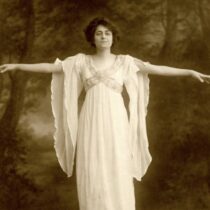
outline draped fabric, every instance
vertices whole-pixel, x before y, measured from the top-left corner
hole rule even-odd
[[[91,61],[91,57],[83,54],[78,54],[61,61],[57,59],[55,65],[62,65],[63,72],[53,74],[51,87],[52,93],[52,108],[55,121],[55,148],[59,163],[69,178],[73,171],[74,157],[76,152],[76,165],[77,187],[80,210],[135,210],[135,198],[134,194],[133,177],[140,181],[146,172],[151,161],[151,157],[149,152],[146,128],[146,117],[149,94],[149,80],[145,71],[148,64],[128,55],[117,55],[114,63],[108,68],[103,70],[97,69]],[[129,118],[125,106],[121,92],[124,84],[126,88],[129,96]],[[84,86],[86,92],[86,96],[79,115],[78,113],[78,98]]]
[[[55,63],[57,65],[62,65],[63,73],[53,73],[51,86],[52,96],[52,108],[55,121],[55,132],[54,136],[55,142],[55,148],[58,160],[62,168],[69,178],[72,174],[73,166],[78,133],[78,98],[84,86],[85,82],[81,72],[85,69],[87,56],[83,54],[78,54],[75,56],[69,57],[63,61],[57,59]],[[143,71],[147,67],[147,63],[127,55],[120,55],[120,63],[119,67],[121,72],[123,76],[123,82],[127,90],[130,99],[129,106],[129,120],[128,124],[129,126],[128,130],[129,134],[127,138],[129,141],[129,145],[132,163],[132,170],[131,172],[133,177],[140,181],[146,172],[151,160],[151,156],[149,152],[146,128],[146,117],[149,94],[149,80],[147,74]],[[96,80],[100,78],[96,78],[90,82],[92,86],[89,87],[100,85],[102,84]],[[114,83],[113,78],[109,79],[109,83],[113,86]],[[119,90],[117,94],[120,94],[120,80],[117,86]],[[89,91],[86,85],[85,87],[86,91]],[[81,68],[82,65],[84,69]]]
[[[80,76],[80,68],[79,70],[80,63],[84,62],[84,54],[78,54],[75,56],[69,57],[63,61],[56,60],[55,64],[61,64],[63,69],[63,73],[54,73],[52,76],[51,90],[52,94],[52,108],[55,121],[55,127],[56,129],[54,134],[55,144],[54,144],[58,160],[62,168],[69,178],[72,174],[77,137],[78,117],[78,98],[83,87],[83,83]],[[151,161],[151,156],[149,152],[146,128],[146,120],[147,108],[149,97],[149,80],[147,74],[144,73],[144,69],[147,67],[147,63],[141,61],[141,60],[128,56],[123,56],[125,57],[123,66],[125,74],[125,85],[130,99],[129,106],[130,117],[129,122],[129,137],[133,167],[133,175],[139,182],[144,175]]]
[[[148,76],[144,71],[147,67],[147,62],[142,62],[141,60],[134,58],[130,56],[127,56],[127,61],[125,62],[127,71],[128,71],[126,76],[125,83],[126,89],[128,93],[130,101],[129,102],[129,106],[130,118],[129,123],[130,127],[129,130],[130,134],[129,135],[129,139],[131,147],[131,151],[133,168],[133,175],[139,182],[145,174],[150,163],[152,159],[149,150],[148,140],[146,126],[146,122],[147,108],[149,100],[149,80]]]
[[[57,157],[60,165],[63,170],[67,175],[68,177],[72,176],[77,136],[78,122],[78,98],[82,90],[83,86],[81,79],[79,77],[78,69],[77,67],[80,62],[82,58],[80,54],[75,56],[69,57],[63,61],[56,59],[55,64],[58,65],[62,65],[63,73],[52,73],[51,92],[51,101],[52,109],[55,121],[54,145]]]

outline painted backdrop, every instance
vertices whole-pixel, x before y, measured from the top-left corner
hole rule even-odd
[[[84,39],[83,30],[87,23],[95,16],[105,16],[113,20],[120,29],[121,40],[114,50],[115,53],[130,54],[153,64],[195,69],[206,74],[210,74],[210,2],[206,0],[140,0],[44,0],[0,0],[0,63],[17,63],[53,62],[57,57],[61,59],[79,52],[91,53],[92,49]],[[153,161],[146,175],[140,183],[135,182],[137,210],[206,210],[210,208],[210,86],[195,81],[191,78],[166,77],[150,76],[151,82],[150,102],[147,119],[149,141]],[[0,210],[78,210],[78,206],[75,177],[67,179],[57,163],[53,146],[53,120],[50,103],[50,87],[51,75],[20,72],[0,74]],[[124,93],[125,105],[128,101],[126,93]],[[84,95],[80,98],[81,104]]]

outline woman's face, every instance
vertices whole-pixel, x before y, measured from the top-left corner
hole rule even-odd
[[[112,31],[111,31],[106,27],[102,25],[99,25],[96,29],[95,33],[94,34],[94,41],[96,48],[100,49],[107,48],[111,48],[111,47],[113,43],[113,36]]]

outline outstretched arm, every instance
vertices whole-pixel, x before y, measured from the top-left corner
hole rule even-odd
[[[44,73],[49,73],[62,72],[62,68],[61,64],[55,65],[57,64],[49,63],[39,63],[37,64],[8,64],[0,65],[0,73],[5,73],[3,72],[10,71],[19,70],[31,72]]]
[[[190,76],[200,81],[201,82],[205,82],[210,83],[210,75],[206,75],[193,70],[187,69],[183,69],[171,67],[165,66],[154,65],[149,63],[145,63],[137,59],[134,59],[135,62],[137,66],[145,71],[145,73],[158,75],[167,76]]]

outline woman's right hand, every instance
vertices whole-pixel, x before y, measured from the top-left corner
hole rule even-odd
[[[4,73],[4,72],[17,70],[18,68],[17,64],[3,64],[5,65],[0,65],[0,73]]]

